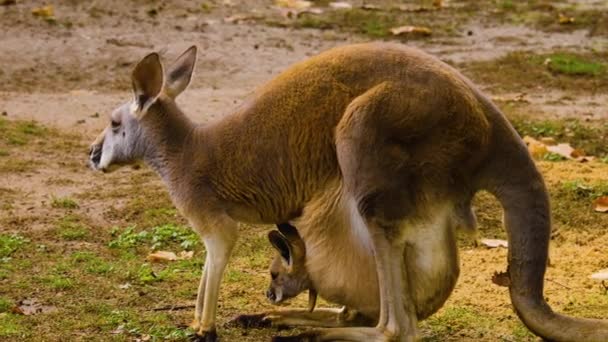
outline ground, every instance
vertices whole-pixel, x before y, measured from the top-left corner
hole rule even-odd
[[[179,104],[198,123],[229,113],[247,94],[291,64],[336,45],[373,40],[390,40],[423,48],[461,70],[495,101],[523,136],[550,137],[586,151],[596,159],[584,164],[549,152],[539,156],[538,164],[549,186],[553,210],[553,233],[545,296],[555,310],[577,316],[604,318],[608,315],[607,289],[588,275],[608,267],[608,215],[593,211],[593,200],[608,193],[608,5],[603,1],[443,1],[441,9],[433,6],[437,1],[378,1],[364,9],[360,1],[351,1],[353,9],[333,10],[328,1],[313,1],[323,13],[288,13],[290,1],[129,1],[99,0],[95,2],[0,0],[0,340],[76,341],[81,340],[186,340],[205,250],[172,205],[158,177],[144,165],[123,168],[111,174],[97,174],[86,168],[87,146],[107,123],[107,113],[130,96],[129,73],[134,64],[149,51],[159,51],[169,60],[192,44],[199,45],[199,59],[192,87],[178,99]],[[506,269],[506,248],[488,248],[465,236],[459,240],[462,271],[455,291],[442,310],[419,325],[422,340],[535,341],[511,309],[507,288],[492,284],[492,275]],[[225,341],[261,341],[277,333],[288,334],[298,331],[242,330],[222,326],[234,315],[272,309],[262,294],[270,279],[266,271],[272,253],[265,237],[270,227],[241,225],[242,237],[224,278],[219,307],[219,333]],[[481,193],[474,202],[479,224],[478,238],[505,238],[499,205],[489,195]],[[192,249],[194,258],[160,264],[147,262],[146,256],[156,250],[179,252]],[[431,35],[392,36],[389,29],[403,24],[430,27]],[[305,306],[305,298],[298,298],[291,306]]]

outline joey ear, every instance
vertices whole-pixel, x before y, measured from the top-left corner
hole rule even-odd
[[[144,112],[150,105],[154,103],[160,94],[163,88],[164,78],[163,68],[158,53],[151,53],[142,59],[135,67],[132,73],[131,79],[136,102],[140,111]]]
[[[280,223],[282,224],[277,224],[278,229],[282,235],[284,235],[289,241],[300,240],[301,238],[296,228],[290,224],[288,223]]]
[[[292,254],[291,247],[289,241],[278,231],[274,230],[268,233],[268,238],[273,247],[277,250],[288,265],[292,265]]]
[[[197,57],[197,50],[196,46],[191,46],[174,61],[167,73],[167,78],[165,86],[165,93],[170,97],[174,99],[186,89],[190,83],[194,69]]]

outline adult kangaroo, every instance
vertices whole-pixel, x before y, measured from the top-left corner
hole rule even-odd
[[[328,328],[312,332],[316,340],[379,341],[412,341],[416,334],[416,312],[407,294],[410,274],[401,271],[405,245],[421,231],[435,230],[438,211],[444,214],[468,206],[474,193],[483,188],[495,195],[503,206],[509,245],[508,256],[511,300],[520,318],[535,334],[553,341],[608,341],[608,322],[573,318],[554,313],[543,298],[543,279],[546,267],[550,234],[550,210],[545,184],[521,139],[498,109],[463,76],[446,64],[418,50],[393,44],[375,43],[338,47],[295,65],[253,93],[246,102],[225,118],[207,125],[195,125],[177,106],[175,99],[189,84],[195,63],[196,47],[190,48],[165,71],[156,52],[148,55],[135,66],[132,76],[134,99],[112,112],[111,123],[92,144],[89,163],[96,170],[110,170],[111,166],[143,159],[165,182],[175,205],[201,236],[207,251],[195,312],[195,325],[202,340],[216,341],[215,322],[220,280],[237,238],[237,222],[266,223],[286,222],[296,218],[328,187],[339,183],[343,205],[352,226],[373,251],[379,288],[380,312],[376,327]]]

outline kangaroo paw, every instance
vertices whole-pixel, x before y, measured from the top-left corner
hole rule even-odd
[[[191,341],[194,342],[217,342],[219,341],[218,336],[215,330],[211,331],[203,332],[200,332],[195,334],[191,337]]]
[[[266,318],[266,314],[261,314],[243,315],[239,315],[235,317],[225,324],[226,327],[236,327],[248,329],[249,328],[267,328],[271,327],[271,321]]]

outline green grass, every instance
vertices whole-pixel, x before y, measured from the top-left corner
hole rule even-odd
[[[608,135],[606,135],[608,128],[608,124],[604,123],[584,123],[577,119],[553,120],[540,120],[518,117],[514,117],[509,120],[521,136],[531,136],[535,138],[548,137],[553,137],[557,142],[564,143],[570,143],[572,147],[583,150],[586,154],[600,158],[608,157]],[[561,159],[551,154],[544,159],[551,160],[559,160]]]
[[[25,328],[22,326],[21,322],[23,318],[19,316],[11,314],[0,314],[0,338],[16,338],[21,336],[25,336],[26,334]]]
[[[547,63],[549,70],[559,73],[571,75],[601,76],[606,70],[606,66],[600,62],[584,59],[582,57],[570,54],[559,53],[561,54],[557,54],[549,55],[549,62]]]
[[[0,259],[8,258],[22,246],[30,241],[29,240],[19,235],[15,234],[0,234]]]
[[[604,196],[608,196],[608,181],[602,181],[590,183],[579,179],[572,180],[566,181],[562,183],[562,190],[571,195],[576,199],[594,199],[598,197]]]
[[[22,146],[27,144],[36,138],[41,138],[47,136],[49,132],[47,128],[33,121],[10,121],[0,117],[0,143],[4,142],[9,145],[18,146]]]
[[[86,240],[90,235],[89,228],[84,225],[81,218],[77,216],[72,215],[68,215],[59,219],[56,224],[56,233],[61,239],[69,241],[82,240]]]
[[[199,244],[199,237],[188,227],[170,224],[157,226],[147,230],[136,231],[135,227],[131,226],[126,228],[121,232],[119,228],[114,227],[111,234],[116,238],[109,242],[109,247],[114,248],[132,248],[143,245],[148,245],[151,249],[156,250],[177,245],[182,249],[187,250],[191,250]]]
[[[50,275],[42,278],[42,283],[49,287],[50,289],[59,291],[71,289],[75,285],[72,279],[68,277],[60,275]]]
[[[7,312],[13,307],[13,303],[12,300],[10,300],[4,297],[0,297],[0,314],[6,312]]]
[[[53,197],[51,202],[51,206],[54,208],[72,209],[76,209],[80,207],[79,206],[78,203],[74,200],[68,197],[60,198]]]

